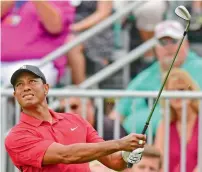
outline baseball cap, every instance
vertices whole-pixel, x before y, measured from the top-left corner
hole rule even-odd
[[[184,31],[184,29],[181,23],[177,21],[173,20],[166,20],[168,21],[164,21],[158,24],[155,28],[155,37],[158,39],[165,37],[170,37],[174,39],[178,39],[182,38]]]
[[[15,71],[11,77],[11,80],[10,81],[13,86],[14,86],[14,85],[16,81],[16,80],[21,73],[24,72],[29,72],[35,75],[40,78],[45,82],[43,83],[46,83],[46,79],[44,75],[38,67],[30,65],[23,65],[23,66],[19,68],[19,69]]]

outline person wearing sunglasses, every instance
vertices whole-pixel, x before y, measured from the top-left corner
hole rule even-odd
[[[162,84],[163,79],[161,78],[166,74],[178,48],[179,42],[183,35],[184,28],[180,22],[173,20],[166,20],[156,25],[155,30],[155,38],[157,43],[154,48],[156,55],[156,62],[142,72],[137,75],[128,85],[127,90],[144,91],[159,91]],[[113,120],[118,115],[119,115],[125,129],[128,133],[135,131],[141,133],[150,111],[149,107],[149,103],[148,99],[144,98],[121,98],[119,102],[114,109],[110,116]],[[202,80],[200,75],[198,75],[202,68],[202,57],[198,56],[195,52],[190,49],[188,40],[189,39],[185,38],[179,51],[178,56],[174,64],[174,67],[183,69],[188,72],[199,85],[200,88],[202,88]],[[162,116],[161,115],[161,109],[159,104],[157,104],[150,124],[152,129],[153,135],[155,138],[157,128]],[[135,122],[135,127],[133,126]]]
[[[187,128],[186,133],[186,153],[187,157],[186,162],[186,172],[198,172],[197,168],[198,146],[198,137],[199,135],[198,128],[199,103],[199,99],[186,99],[186,112],[187,110],[186,118],[187,122],[186,127]],[[170,99],[170,117],[169,152],[169,156],[168,154],[169,162],[169,172],[180,172],[180,163],[181,159],[180,157],[181,153],[180,149],[182,134],[181,126],[182,124],[182,112],[183,110],[182,99]],[[200,90],[197,84],[187,72],[181,69],[176,68],[172,70],[165,86],[165,90],[172,91],[198,91]],[[165,122],[164,118],[165,114],[158,128],[156,137],[155,141],[155,145],[161,152],[162,156],[166,156],[164,152],[164,144],[165,132],[169,132],[165,130]],[[165,101],[162,101],[163,110],[165,110]]]

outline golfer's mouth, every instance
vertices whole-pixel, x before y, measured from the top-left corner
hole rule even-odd
[[[34,96],[33,94],[27,94],[23,95],[23,98],[30,98]]]

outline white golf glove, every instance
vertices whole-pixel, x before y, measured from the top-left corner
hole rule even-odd
[[[130,152],[122,151],[122,156],[125,162],[133,164],[136,164],[141,160],[143,151],[144,151],[144,148],[139,148],[137,149],[136,149],[132,152]]]

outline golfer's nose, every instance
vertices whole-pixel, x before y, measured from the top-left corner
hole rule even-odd
[[[23,87],[24,91],[30,91],[31,89],[30,90],[30,85],[27,83],[24,84],[24,89]]]

